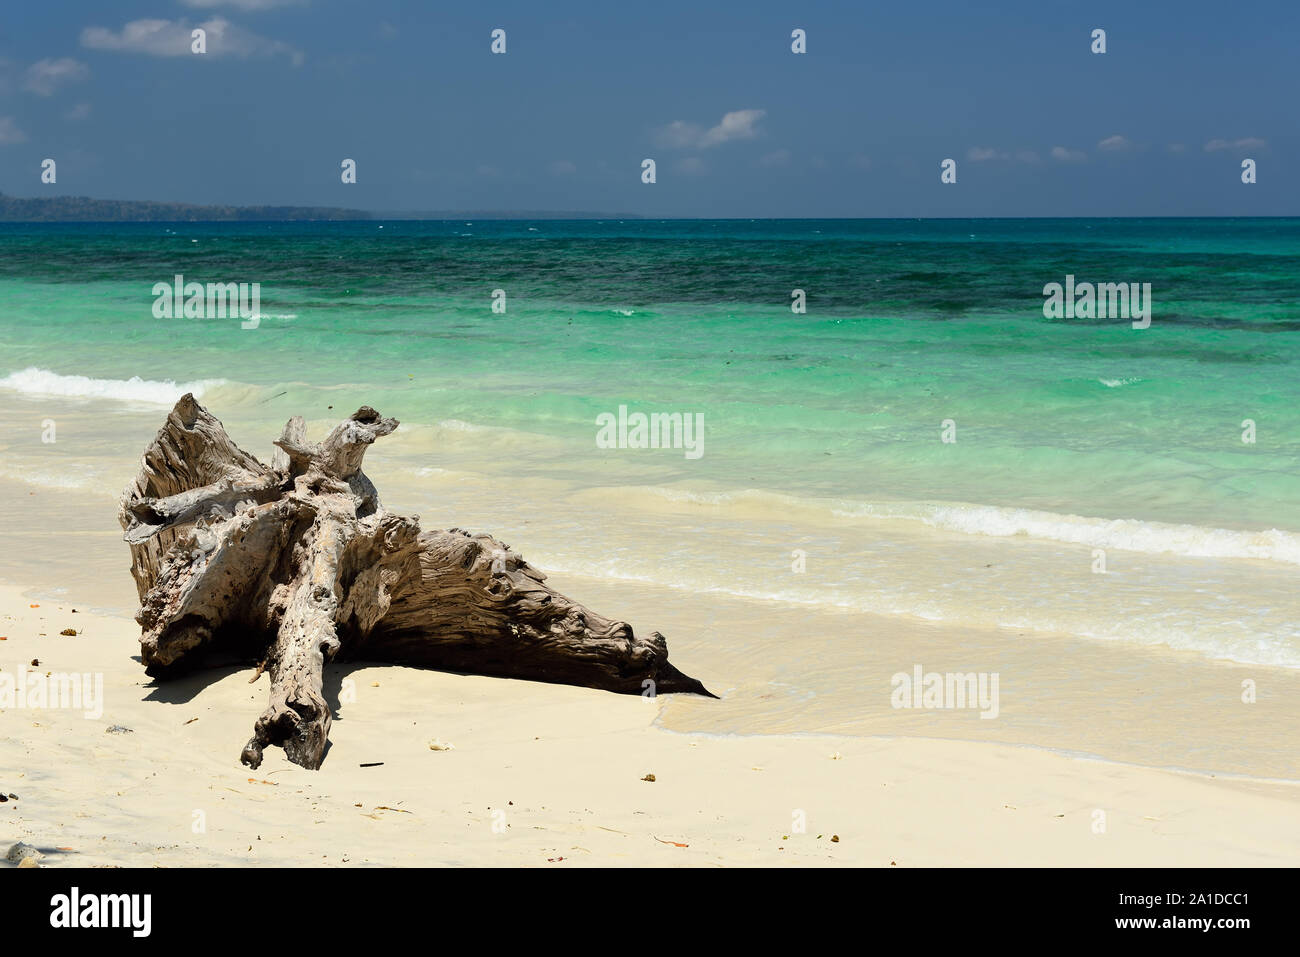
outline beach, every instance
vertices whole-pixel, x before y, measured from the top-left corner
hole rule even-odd
[[[1297,349],[1281,304],[1297,298],[1294,228],[1131,225],[1090,237],[1079,224],[987,225],[976,250],[965,225],[787,223],[619,226],[399,224],[380,243],[372,226],[166,226],[8,231],[0,284],[22,314],[0,316],[0,497],[6,544],[0,555],[0,671],[99,676],[103,708],[1,707],[1,839],[42,848],[44,866],[332,865],[739,866],[1288,866],[1300,859],[1300,603],[1293,588],[1300,541],[1295,482]],[[359,662],[328,665],[325,688],[335,716],[322,769],[302,770],[274,748],[255,772],[238,763],[268,688],[250,660],[156,684],[141,667],[135,595],[117,501],[172,404],[191,392],[247,451],[267,462],[286,419],[302,414],[314,439],[364,404],[403,423],[366,452],[365,468],[388,511],[499,537],[546,574],[552,587],[602,614],[666,636],[673,663],[720,697],[643,696]],[[1037,289],[1081,260],[1116,270],[1139,255],[1165,274],[1152,327],[1045,322]],[[153,318],[148,279],[170,280],[179,255],[195,277],[264,279],[261,323]],[[635,412],[702,416],[702,442],[639,448],[626,425]],[[1239,287],[1211,302],[1176,278],[1189,262],[1237,256]],[[789,310],[789,289],[762,278],[797,261],[821,293],[805,316]],[[686,283],[670,278],[694,250],[713,258]],[[505,314],[490,310],[495,285],[511,290]],[[78,253],[89,261],[74,283],[62,271]],[[333,249],[369,262],[336,266]],[[500,275],[477,290],[469,276]]]
[[[662,704],[585,689],[376,666],[331,666],[335,682],[345,674],[357,684],[356,702],[339,709],[327,762],[318,773],[293,766],[275,751],[256,772],[239,766],[238,751],[262,705],[263,687],[248,684],[253,668],[231,668],[155,688],[129,659],[137,649],[134,623],[37,601],[6,587],[4,660],[38,656],[43,670],[102,670],[109,707],[97,721],[69,711],[6,712],[0,787],[19,796],[3,806],[7,838],[41,848],[46,866],[690,866],[1283,866],[1293,862],[1300,835],[1297,786],[1167,772],[997,744],[904,737],[681,734],[655,726]],[[1105,830],[1094,832],[1097,810],[1105,811]],[[57,635],[64,623],[80,631],[74,638]]]

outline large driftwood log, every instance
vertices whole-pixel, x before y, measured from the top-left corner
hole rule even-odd
[[[262,661],[270,674],[270,700],[240,758],[256,769],[268,745],[281,745],[292,762],[313,769],[321,766],[332,716],[322,690],[324,664],[343,657],[579,685],[626,693],[710,693],[669,663],[663,635],[637,636],[628,624],[602,617],[552,590],[541,573],[493,537],[455,529],[421,532],[418,520],[386,512],[361,466],[366,447],[399,425],[365,406],[332,430],[320,444],[308,442],[300,416],[287,422],[270,467],[238,448],[215,418],[188,393],[176,405],[143,457],[141,472],[123,494],[119,516],[132,556],[132,571],[139,592],[142,659],[148,674],[161,680],[200,665],[206,653],[218,649]]]

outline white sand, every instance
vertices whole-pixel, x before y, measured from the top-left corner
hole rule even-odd
[[[0,667],[9,674],[37,657],[40,672],[102,673],[106,705],[99,719],[62,709],[0,711],[0,789],[19,797],[0,806],[0,845],[22,840],[46,851],[44,865],[186,866],[247,864],[406,865],[897,865],[1294,865],[1300,858],[1300,785],[1213,778],[1082,759],[1047,751],[978,742],[790,735],[718,737],[672,733],[652,725],[663,703],[564,686],[443,674],[389,666],[330,668],[336,694],[344,677],[352,680],[356,699],[340,705],[324,767],[315,773],[292,766],[276,748],[257,772],[240,766],[237,756],[265,702],[266,676],[250,686],[251,668],[228,669],[154,687],[138,663],[135,623],[78,612],[6,588],[0,590]],[[1105,833],[1093,831],[1097,810],[1105,812]],[[454,750],[430,750],[434,739],[454,744]],[[798,834],[794,819],[802,811],[807,831]],[[105,733],[110,724],[128,727],[131,733]]]

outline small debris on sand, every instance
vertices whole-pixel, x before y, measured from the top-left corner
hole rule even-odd
[[[656,777],[653,773],[649,773],[641,779],[643,781],[652,782],[652,783],[656,781]]]
[[[76,630],[71,628],[65,628],[60,633],[61,636],[75,636],[78,634]]]
[[[660,839],[655,836],[654,839],[659,842],[677,847],[684,848],[689,847],[689,844],[685,843],[668,840]]]
[[[428,746],[430,750],[437,751],[448,751],[456,749],[454,745],[436,738],[429,742]]]
[[[105,729],[105,733],[111,733],[115,734],[122,733],[133,733],[133,729],[128,728],[124,726],[114,724]]]
[[[21,865],[24,860],[29,860],[38,861],[43,857],[42,853],[33,846],[20,842],[12,845],[8,850],[5,856],[6,860],[12,863],[17,863]]]

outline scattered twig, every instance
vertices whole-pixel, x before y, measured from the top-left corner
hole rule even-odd
[[[678,847],[683,847],[681,848],[689,847],[689,844],[677,842],[669,840],[665,840],[655,837],[654,839],[658,842],[672,845]]]

